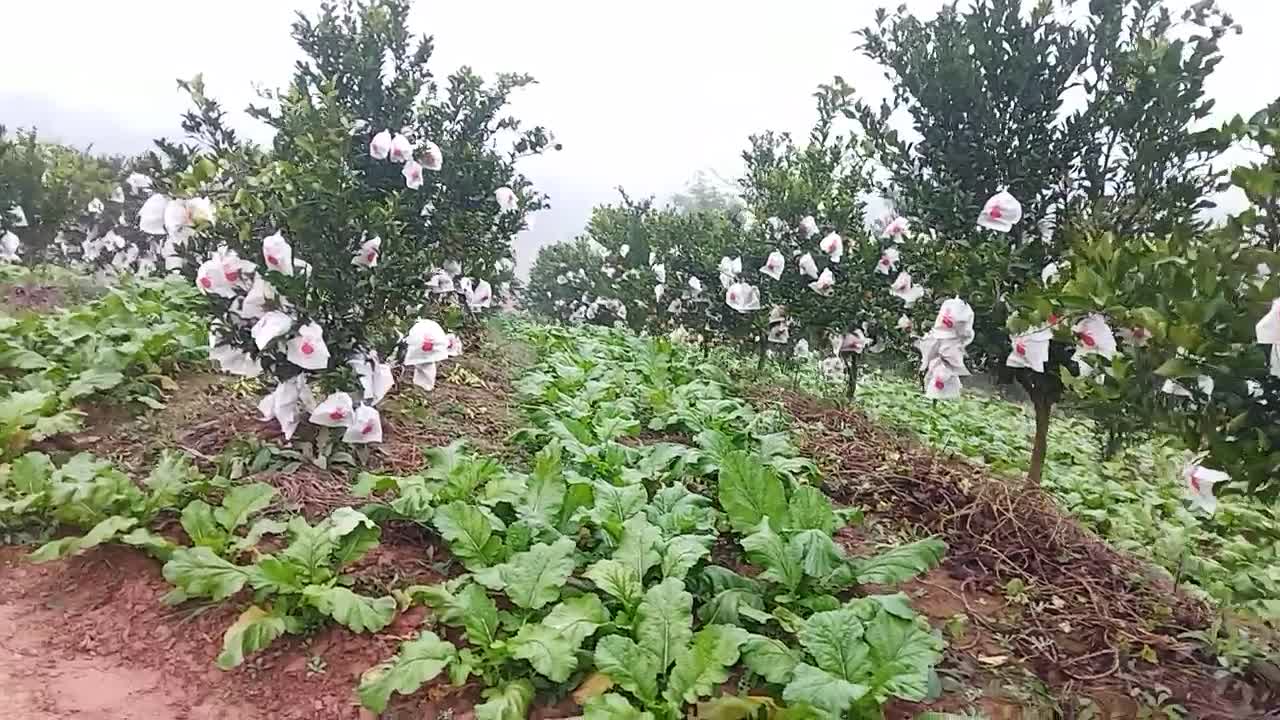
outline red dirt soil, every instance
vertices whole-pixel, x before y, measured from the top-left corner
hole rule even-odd
[[[19,548],[0,548],[0,698],[1,716],[18,720],[299,720],[317,718],[364,718],[354,691],[362,671],[394,654],[400,641],[414,635],[426,612],[418,607],[400,615],[381,634],[356,634],[333,624],[309,636],[286,636],[230,672],[214,667],[224,632],[249,599],[206,607],[192,603],[176,608],[165,607],[160,600],[172,587],[160,576],[159,564],[128,547],[104,546],[72,559],[41,565],[29,564]],[[441,579],[422,566],[415,568],[407,547],[387,545],[376,550],[356,567],[356,574],[373,580],[391,571],[413,574],[411,581],[431,582]],[[433,699],[422,694],[398,700],[384,717],[419,717]],[[454,697],[466,691],[440,687]]]

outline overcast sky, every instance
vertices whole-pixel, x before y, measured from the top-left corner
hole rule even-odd
[[[465,63],[486,74],[502,71],[529,72],[541,83],[518,96],[514,112],[526,122],[548,125],[565,149],[527,162],[523,169],[552,199],[552,209],[536,216],[536,227],[518,242],[521,264],[528,264],[539,245],[570,237],[581,229],[593,204],[614,200],[619,184],[635,195],[669,196],[700,169],[736,178],[748,135],[765,129],[788,130],[801,136],[813,122],[812,90],[838,72],[865,96],[878,99],[888,89],[878,69],[855,54],[852,31],[869,24],[877,6],[896,7],[898,0],[649,0],[643,3],[575,0],[452,2],[418,0],[412,21],[417,31],[435,35],[437,51],[432,68],[440,76]],[[37,125],[43,134],[100,151],[130,153],[146,149],[152,137],[179,134],[178,117],[187,106],[173,80],[203,71],[210,93],[230,109],[244,108],[254,96],[254,84],[277,88],[286,82],[298,53],[288,34],[294,11],[315,9],[319,0],[2,0],[3,37],[0,41],[0,123],[12,126]],[[1275,39],[1280,28],[1280,0],[1219,0],[1246,31],[1225,41],[1225,57],[1210,85],[1220,119],[1254,111],[1280,95],[1280,73],[1275,72]],[[942,0],[907,0],[908,7],[924,17],[935,13]],[[267,139],[261,125],[239,113],[235,122],[253,138]]]

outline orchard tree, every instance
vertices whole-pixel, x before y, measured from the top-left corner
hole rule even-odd
[[[264,417],[277,419],[288,437],[308,413],[312,424],[342,427],[347,442],[378,441],[382,433],[375,406],[389,390],[395,363],[411,367],[414,383],[431,390],[439,363],[461,352],[461,341],[440,325],[457,328],[462,318],[498,304],[513,274],[511,237],[525,226],[526,215],[545,206],[545,200],[514,167],[519,158],[540,152],[552,142],[545,128],[527,128],[504,112],[511,93],[533,81],[528,76],[503,74],[490,86],[465,67],[449,76],[443,89],[428,69],[433,40],[410,35],[408,0],[326,3],[314,19],[299,14],[292,33],[304,55],[288,88],[262,95],[266,103],[249,111],[276,131],[270,149],[241,141],[198,79],[184,84],[195,105],[185,118],[186,142],[161,144],[165,168],[177,168],[142,210],[143,223],[163,217],[163,230],[215,308],[211,355],[230,372],[251,375],[267,370],[280,384],[261,404]],[[325,399],[315,403],[312,391],[319,388]]]
[[[770,341],[788,346],[804,339],[806,346],[833,348],[827,366],[844,373],[848,396],[854,396],[860,356],[875,344],[880,350],[896,342],[908,304],[891,293],[892,283],[906,267],[915,246],[903,225],[869,236],[863,195],[869,190],[866,170],[854,137],[838,132],[835,124],[851,109],[853,90],[840,77],[815,91],[817,119],[804,145],[797,145],[789,135],[769,132],[751,137],[751,148],[743,154],[746,170],[739,182],[754,221],[742,248],[743,266],[755,271],[763,307],[774,312],[760,317],[754,329],[759,338],[761,357]],[[778,331],[778,317],[795,330]]]
[[[1063,281],[1027,291],[1019,299],[1022,310],[1015,322],[1033,326],[1050,318],[1089,315],[1106,318],[1121,339],[1113,358],[1090,360],[1074,375],[1061,368],[1060,377],[1081,400],[1103,413],[1114,413],[1174,434],[1190,449],[1202,454],[1246,491],[1270,500],[1280,495],[1280,359],[1280,277],[1271,272],[1280,266],[1280,233],[1270,217],[1280,199],[1280,174],[1274,160],[1280,137],[1275,104],[1247,121],[1237,117],[1223,128],[1223,140],[1242,139],[1255,146],[1260,160],[1233,170],[1232,179],[1252,203],[1221,226],[1203,233],[1182,227],[1163,237],[1122,240],[1110,232],[1086,236],[1072,244]]]
[[[723,331],[724,316],[713,287],[722,253],[739,246],[741,240],[738,225],[721,210],[683,210],[673,206],[655,208],[652,199],[634,200],[623,191],[620,203],[595,207],[584,234],[571,241],[542,248],[532,268],[528,296],[536,310],[565,321],[610,324],[621,321],[633,329],[664,333],[677,327],[695,328],[698,332]]]
[[[1233,26],[1210,0],[1196,3],[1175,26],[1162,0],[1093,1],[1084,22],[1071,22],[1050,1],[1038,2],[1026,13],[1020,0],[977,0],[964,12],[953,3],[925,22],[901,10],[891,16],[881,10],[874,26],[861,30],[862,52],[882,65],[893,87],[891,99],[875,109],[861,102],[849,113],[865,130],[864,147],[880,179],[878,188],[913,225],[937,233],[919,263],[919,278],[940,297],[956,294],[971,303],[976,317],[971,355],[975,365],[1007,378],[1009,298],[1048,276],[1069,238],[1091,227],[1115,227],[1126,241],[1197,224],[1196,214],[1218,179],[1209,164],[1223,146],[1218,136],[1193,131],[1190,124],[1207,116],[1211,107],[1203,85],[1220,58],[1219,41]],[[1051,410],[1063,392],[1058,366],[1071,354],[1053,353],[1045,374],[1018,368],[1011,374],[1027,391],[1034,406],[1037,426],[1028,482],[1039,483]],[[910,120],[910,132],[899,132],[892,121],[901,112]]]
[[[119,165],[69,146],[40,140],[34,129],[9,133],[0,125],[0,238],[0,257],[10,262],[20,260],[29,266],[64,260],[61,244],[71,241],[63,235],[64,230],[97,224],[97,218],[107,212],[106,202],[113,197]]]
[[[730,189],[731,184],[706,171],[698,171],[682,191],[672,195],[670,204],[680,211],[687,213],[701,211],[720,211],[734,216],[743,209],[742,200]]]

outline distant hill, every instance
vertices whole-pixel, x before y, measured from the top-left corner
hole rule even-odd
[[[36,127],[43,138],[83,148],[90,146],[96,152],[107,154],[135,154],[149,149],[155,137],[180,135],[181,131],[178,126],[150,128],[128,127],[120,119],[109,114],[61,107],[46,97],[28,94],[0,92],[0,123],[11,129],[19,127]]]

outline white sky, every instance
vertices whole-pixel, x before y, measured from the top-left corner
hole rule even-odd
[[[876,6],[896,7],[899,0],[649,0],[644,3],[575,0],[456,2],[418,0],[412,20],[416,30],[435,35],[437,51],[431,67],[439,77],[466,63],[484,74],[516,70],[532,74],[541,82],[518,97],[514,110],[525,122],[548,125],[565,149],[525,163],[523,170],[550,196],[553,208],[536,216],[536,227],[518,242],[521,265],[528,265],[538,246],[579,233],[593,205],[614,200],[619,184],[635,195],[670,195],[701,168],[736,178],[748,135],[768,128],[803,135],[812,123],[812,90],[839,72],[863,95],[878,100],[888,88],[878,69],[855,54],[853,31],[870,23]],[[210,93],[230,109],[242,109],[253,97],[254,83],[277,88],[288,80],[297,51],[288,35],[294,10],[312,10],[318,0],[0,0],[0,123],[12,126],[38,125],[43,135],[113,153],[144,150],[153,136],[179,134],[178,119],[186,104],[173,80],[203,71]],[[1249,113],[1280,96],[1280,73],[1275,72],[1275,38],[1280,28],[1280,0],[1218,0],[1246,30],[1225,40],[1225,58],[1211,83],[1220,119]],[[261,125],[239,113],[235,124],[256,139],[266,139]],[[933,15],[942,0],[906,0],[919,15]]]

